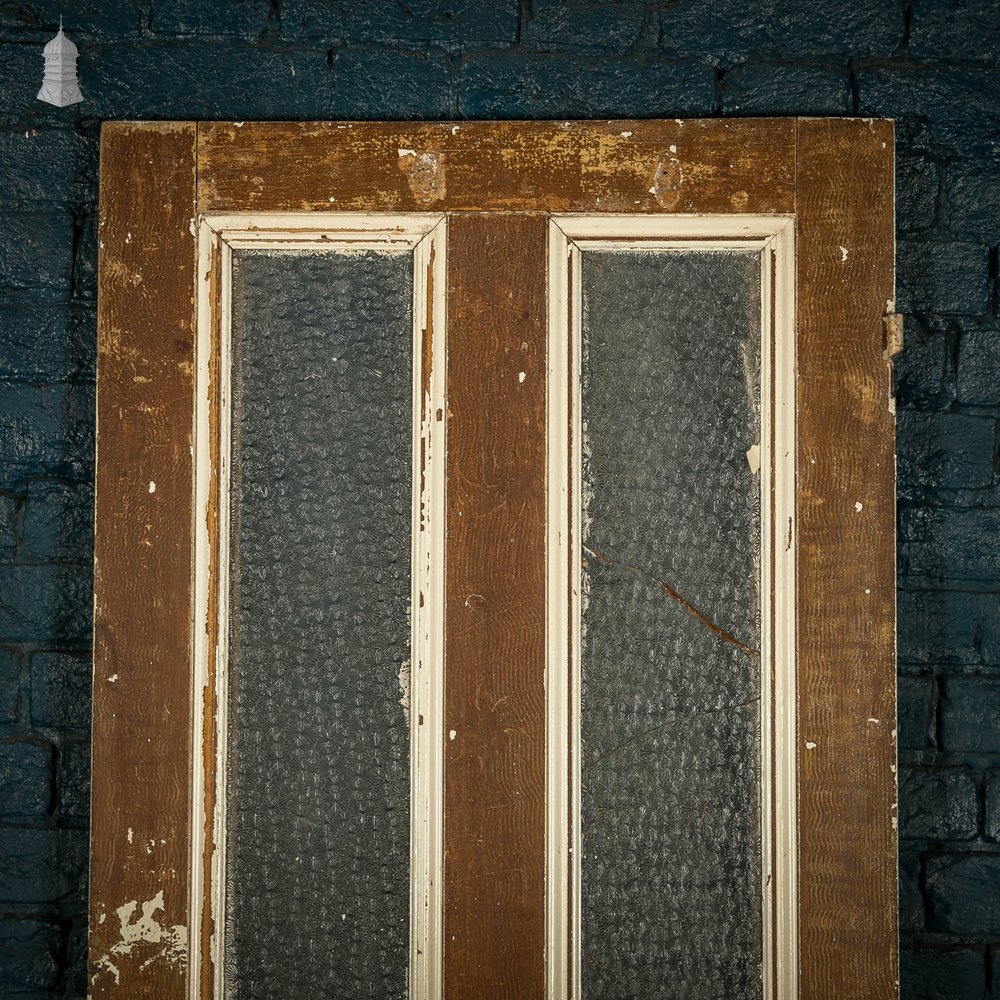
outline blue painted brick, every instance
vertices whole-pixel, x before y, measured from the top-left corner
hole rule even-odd
[[[97,295],[98,219],[96,210],[90,210],[82,213],[78,221],[78,235],[73,263],[73,296],[75,300],[95,300]]]
[[[1000,6],[993,0],[915,0],[912,9],[908,49],[914,55],[946,61],[982,61],[994,64],[1000,63],[1000,52],[995,42],[1000,33]]]
[[[158,0],[152,5],[150,25],[154,34],[173,37],[208,36],[257,41],[269,25],[268,16],[270,5],[267,0],[230,0],[226,3],[193,3],[189,0]]]
[[[949,165],[946,175],[946,222],[956,239],[971,240],[993,244],[1000,243],[1000,213],[997,208],[1000,203],[1000,175],[994,165],[980,167],[977,161],[972,167],[966,161]]]
[[[902,840],[899,846],[899,922],[901,933],[916,933],[924,930],[925,918],[925,906],[920,884],[922,869],[920,848]]]
[[[32,655],[30,662],[31,686],[31,721],[37,725],[63,727],[87,727],[90,723],[90,710],[92,675],[90,658],[84,654],[52,652],[39,652]]]
[[[899,829],[901,837],[924,840],[967,840],[975,837],[979,829],[979,791],[975,776],[970,770],[962,768],[915,768],[903,767],[899,775]]]
[[[29,918],[21,919],[7,917],[0,920],[0,983],[6,996],[17,996],[34,991],[48,991],[57,989],[60,973],[60,951],[62,937],[58,923]]]
[[[21,675],[20,657],[11,650],[0,650],[0,723],[12,723],[17,720],[20,708],[20,697]]]
[[[14,295],[25,301],[66,301],[69,296],[72,272],[72,255],[74,224],[72,214],[64,209],[52,209],[44,211],[10,211],[4,213],[4,225],[0,229],[0,289],[9,299]]]
[[[944,407],[954,400],[956,393],[956,365],[953,359],[957,352],[958,328],[956,321],[949,321],[950,325],[927,329],[908,317],[905,321],[904,350],[894,358],[893,373],[895,392],[900,407],[923,406]]]
[[[519,22],[519,5],[516,0],[496,0],[490,4],[477,0],[409,0],[405,3],[385,3],[380,0],[281,0],[281,39],[285,42],[303,42],[328,48],[347,43],[394,46],[417,52],[429,45],[452,51],[467,51],[479,48],[505,48],[513,45],[517,37]],[[378,117],[379,109],[373,106],[366,117]]]
[[[974,321],[965,321],[959,348],[959,358],[957,374],[957,393],[961,402],[977,406],[1000,407],[1000,329],[992,321],[988,324]]]
[[[994,841],[1000,841],[1000,769],[991,769],[986,772],[985,779],[985,806],[984,831],[987,837]]]
[[[105,118],[220,119],[322,119],[331,117],[330,75],[325,50],[264,49],[191,39],[181,44],[172,41],[138,47],[130,45],[106,45],[80,55],[79,69],[82,84],[88,96],[87,115]]]
[[[939,190],[939,173],[937,164],[922,156],[909,155],[901,150],[896,156],[896,213],[897,229],[903,232],[925,229],[935,225]]]
[[[897,139],[904,146],[911,143],[921,147],[973,155],[996,155],[1000,150],[1000,75],[989,71],[954,66],[909,65],[894,67],[880,66],[859,70],[855,75],[859,114],[897,119]]]
[[[0,827],[0,903],[83,903],[86,898],[87,835],[85,830],[18,827]]]
[[[773,0],[750,4],[735,0],[722,0],[708,9],[696,3],[669,3],[661,8],[660,47],[668,56],[707,59],[723,64],[769,58],[801,58],[808,55],[889,55],[902,38],[904,25],[901,6],[891,0],[877,0],[864,4],[789,3]]]
[[[521,46],[542,51],[625,52],[648,36],[655,46],[658,33],[657,14],[646,10],[643,4],[634,2],[591,4],[567,3],[563,0],[533,0],[521,37]]]
[[[930,929],[950,934],[979,937],[1000,935],[1000,854],[968,854],[964,855],[945,855],[929,857],[926,862],[926,892],[931,916]]]
[[[905,1000],[986,1000],[986,958],[983,950],[958,949],[941,950],[919,949],[903,949],[900,954],[900,996]]]
[[[65,128],[18,128],[0,131],[0,176],[4,177],[0,189],[0,204],[9,205],[43,202],[68,202],[74,194],[73,185],[80,142],[74,132]]]
[[[897,307],[900,312],[910,313],[929,312],[942,314],[980,315],[987,312],[989,301],[989,270],[988,247],[979,244],[963,242],[939,243],[899,241],[897,253]]]
[[[90,803],[90,743],[81,741],[69,741],[61,746],[58,757],[57,776],[58,799],[60,814],[64,819],[85,821],[89,817]]]
[[[44,817],[49,811],[52,800],[53,768],[53,752],[51,746],[22,740],[0,743],[0,814],[6,817],[21,816]]]
[[[898,480],[901,487],[920,486],[960,489],[976,489],[990,486],[993,482],[997,421],[991,417],[949,412],[933,413],[903,410],[897,413],[897,440]]]
[[[517,58],[488,54],[472,56],[464,62],[459,83],[459,110],[463,116],[472,118],[645,117],[672,117],[711,114],[716,102],[715,75],[707,67],[672,64],[657,60],[633,61],[607,57],[584,62],[571,56],[531,54]]]
[[[86,997],[89,983],[88,970],[88,939],[87,916],[83,914],[76,918],[73,922],[68,935],[67,952],[67,967],[65,973],[66,986],[71,996],[75,995],[82,998]]]
[[[1000,508],[921,508],[905,507],[899,512],[899,547],[901,575],[927,577],[934,581],[964,581],[987,582],[1000,579]]]
[[[950,751],[969,751],[992,754],[1000,753],[1000,677],[967,676],[946,678],[940,710],[941,716],[941,736],[943,749]]]
[[[799,115],[843,115],[849,112],[851,102],[850,79],[847,71],[814,66],[800,66],[751,63],[728,72],[725,77],[721,105],[725,114],[752,115],[770,115],[787,113],[790,107]]]
[[[26,561],[58,560],[79,562],[89,565],[92,559],[93,535],[93,487],[91,482],[73,482],[33,479],[28,485],[26,501],[21,519],[21,543],[18,549],[18,559]]]
[[[96,335],[96,318],[92,307],[42,306],[0,306],[0,379],[31,382],[77,379],[90,380],[95,377]]]
[[[93,454],[93,391],[87,387],[62,385],[32,386],[0,385],[0,439],[3,443],[2,458],[8,469],[35,472],[69,466],[84,472],[89,470]]]
[[[2,491],[0,495],[0,561],[9,561],[14,558],[20,519],[18,495],[12,491]]]
[[[89,642],[91,633],[92,575],[88,567],[70,565],[31,564],[0,567],[0,594],[4,595],[0,608],[0,643],[35,642],[76,645]]]
[[[1000,664],[1000,595],[992,593],[970,593],[929,590],[902,591],[898,597],[898,631],[899,661],[911,664]]]
[[[897,699],[898,711],[898,737],[900,749],[927,749],[931,744],[932,726],[935,718],[937,686],[934,677],[920,676],[915,677],[903,676],[898,679]]]
[[[31,0],[31,2],[4,5],[4,14],[0,16],[0,26],[19,29],[21,38],[28,27],[38,33],[36,37],[47,41],[58,29],[62,16],[64,29],[80,46],[95,38],[105,36],[138,37],[143,19],[139,5],[132,0],[103,0],[85,3],[67,3],[54,0]],[[39,48],[39,73],[41,73],[41,61]],[[19,34],[9,36],[17,39]]]
[[[372,117],[372,108],[378,108],[378,116],[396,119],[449,119],[455,116],[455,79],[449,59],[441,53],[420,54],[379,50],[342,50],[334,54],[332,116],[336,118],[358,120]]]

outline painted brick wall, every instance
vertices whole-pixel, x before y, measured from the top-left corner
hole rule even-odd
[[[816,0],[596,2],[541,0],[79,0],[74,4],[0,1],[0,917],[0,995],[7,997],[83,997],[88,791],[89,649],[98,125],[105,118],[398,118],[684,116],[817,114],[891,117],[898,119],[898,302],[906,317],[907,348],[899,360],[900,780],[902,995],[907,1000],[1000,997],[1000,970],[993,986],[993,956],[1000,948],[1000,490],[997,483],[1000,368],[997,273],[1000,238],[1000,5],[994,0],[885,0],[832,4]],[[42,48],[61,15],[78,46],[85,103],[62,111],[37,102]]]

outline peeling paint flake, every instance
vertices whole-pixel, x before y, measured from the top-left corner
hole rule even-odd
[[[133,955],[137,949],[145,954],[139,968],[144,969],[156,962],[162,962],[175,968],[186,969],[188,948],[187,928],[183,925],[164,926],[157,919],[157,913],[163,910],[165,905],[163,891],[159,890],[152,899],[145,901],[132,900],[115,909],[120,923],[119,939],[96,963],[95,979],[103,972],[114,975],[116,984],[120,983],[121,972],[119,967],[112,959],[120,956]]]

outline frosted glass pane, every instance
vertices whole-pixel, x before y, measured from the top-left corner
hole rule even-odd
[[[760,257],[750,253],[588,252],[583,254],[584,589],[582,663],[582,985],[588,999],[755,1000],[761,997],[761,877],[759,815],[759,484],[745,453],[759,438]]]
[[[234,364],[229,775],[226,960],[229,995],[240,999],[305,997],[404,998],[408,941],[409,735],[400,690],[401,667],[409,661],[412,261],[410,256],[258,253],[241,254],[233,263]]]

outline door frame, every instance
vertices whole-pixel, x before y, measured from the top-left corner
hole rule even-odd
[[[472,217],[484,212],[789,217],[795,222],[796,432],[795,534],[798,959],[799,997],[890,997],[896,994],[895,651],[895,471],[889,327],[893,309],[893,139],[891,122],[852,119],[741,120],[526,123],[106,123],[102,128],[99,289],[98,436],[96,487],[94,708],[90,921],[92,996],[148,996],[169,1000],[211,995],[210,977],[188,985],[189,940],[209,943],[211,921],[191,922],[194,764],[198,744],[209,746],[205,721],[194,702],[196,478],[198,221],[207,216],[316,211],[430,213]]]

